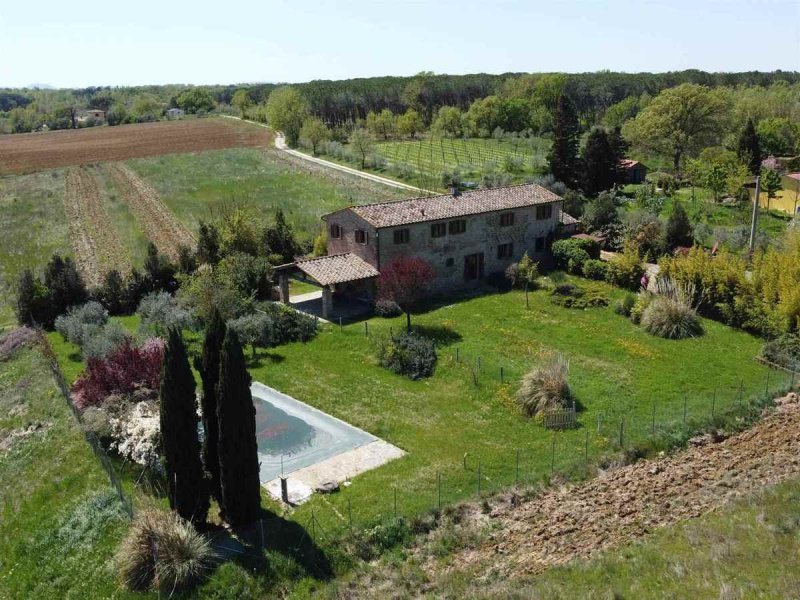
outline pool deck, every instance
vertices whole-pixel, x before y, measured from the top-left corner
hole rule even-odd
[[[334,481],[340,484],[349,481],[352,477],[383,465],[405,455],[404,451],[391,444],[379,439],[334,456],[286,475],[289,503],[295,505],[301,504],[309,499],[319,485],[325,482]],[[280,478],[262,484],[274,498],[281,500],[281,487]]]

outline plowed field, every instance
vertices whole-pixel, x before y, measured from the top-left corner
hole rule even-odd
[[[132,158],[237,147],[268,147],[273,143],[270,130],[231,119],[208,118],[114,126],[24,134],[0,135],[0,175],[31,172],[37,170],[107,161],[117,161]]]
[[[86,167],[70,169],[66,174],[64,203],[70,226],[71,240],[79,267],[87,283],[93,286],[99,285],[106,271],[117,268],[123,274],[130,270],[130,262],[129,257],[119,239],[119,235],[104,206],[95,176]]]
[[[191,232],[176,218],[174,214],[161,200],[157,192],[128,167],[121,163],[112,163],[106,167],[110,173],[113,181],[122,194],[125,201],[130,208],[145,235],[155,244],[159,251],[168,255],[171,259],[176,260],[181,246],[193,249],[195,240]]]

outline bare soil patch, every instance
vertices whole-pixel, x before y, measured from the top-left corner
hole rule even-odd
[[[130,208],[145,235],[155,244],[159,251],[168,255],[173,260],[177,260],[180,247],[194,248],[195,242],[194,236],[161,200],[157,192],[128,167],[121,163],[112,163],[105,167],[110,174],[115,185]]]
[[[71,168],[66,174],[64,202],[66,213],[69,219],[71,240],[79,268],[87,283],[91,286],[100,285],[106,272],[114,268],[124,274],[131,270],[130,259],[105,208],[95,176],[85,167]]]
[[[514,577],[541,572],[550,567],[589,557],[601,550],[629,543],[656,529],[712,511],[737,498],[750,495],[800,473],[800,406],[796,393],[776,401],[777,410],[746,431],[722,440],[709,435],[694,439],[690,449],[660,459],[643,461],[607,472],[585,483],[548,490],[534,498],[523,502],[513,493],[498,499],[488,516],[476,511],[473,517],[476,525],[484,526],[487,518],[492,522],[494,531],[484,543],[456,554],[449,568],[477,570],[503,577]],[[440,568],[431,560],[426,568],[433,573]]]
[[[23,134],[0,135],[0,175],[31,172],[37,170],[93,163],[103,161],[117,161],[132,158],[238,147],[269,147],[272,143],[272,135],[270,130],[231,119],[207,118],[126,125],[111,127],[106,126],[81,129]]]

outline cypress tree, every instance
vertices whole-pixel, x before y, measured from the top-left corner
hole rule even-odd
[[[35,326],[41,324],[42,316],[42,309],[46,302],[43,302],[43,297],[47,295],[43,291],[43,287],[34,277],[31,269],[25,269],[20,273],[17,289],[16,314],[19,325]]]
[[[258,520],[260,505],[259,467],[255,429],[255,411],[250,390],[250,378],[246,368],[241,344],[234,330],[228,328],[224,340],[220,357],[220,373],[218,385],[218,398],[217,413],[219,428],[218,448],[220,465],[221,516],[233,526],[246,525]]]
[[[745,127],[741,133],[738,142],[737,153],[740,159],[747,164],[749,170],[752,175],[758,175],[761,167],[761,153],[760,142],[752,118],[749,118]]]
[[[220,503],[221,501],[219,474],[219,458],[217,445],[219,432],[217,417],[217,385],[220,369],[220,354],[226,331],[226,325],[216,307],[206,328],[201,357],[196,366],[201,375],[203,392],[201,400],[204,435],[202,454],[204,466],[209,478],[211,495]]]
[[[680,246],[692,246],[693,244],[691,223],[683,205],[680,201],[675,201],[672,211],[668,219],[665,229],[665,237],[669,248],[673,249]]]
[[[602,191],[609,190],[617,181],[619,159],[610,142],[609,136],[603,128],[595,128],[589,134],[583,152],[583,183],[586,194],[593,197]]]
[[[164,466],[167,478],[170,507],[182,517],[196,524],[205,523],[209,505],[208,491],[201,463],[195,403],[195,384],[183,342],[177,328],[170,328],[162,365],[160,389],[160,412],[161,442]]]
[[[555,116],[553,145],[548,156],[550,171],[556,179],[565,183],[568,187],[575,188],[578,182],[578,162],[579,124],[575,106],[566,94],[562,94],[559,98]]]

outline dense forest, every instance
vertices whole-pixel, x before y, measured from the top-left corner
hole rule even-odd
[[[465,112],[476,100],[492,96],[533,100],[551,109],[561,92],[568,96],[576,108],[582,127],[587,128],[601,121],[607,111],[625,100],[653,97],[663,90],[684,83],[693,83],[711,87],[770,86],[777,83],[796,84],[800,81],[800,72],[770,72],[717,73],[690,70],[678,72],[629,74],[604,71],[595,73],[565,74],[544,73],[534,74],[508,73],[504,74],[440,75],[425,72],[409,77],[381,77],[334,81],[317,80],[294,85],[307,102],[310,112],[332,128],[365,119],[369,113],[388,109],[397,114],[413,109],[417,111],[426,125],[431,124],[441,106],[456,107]],[[93,87],[78,89],[0,89],[0,132],[13,133],[32,131],[46,125],[50,129],[75,127],[75,111],[91,108],[108,111],[110,124],[147,121],[160,118],[167,108],[180,107],[192,112],[262,105],[280,84],[254,84],[250,85],[215,85],[198,88],[184,85],[121,87]],[[187,98],[187,92],[203,92],[203,98]]]

